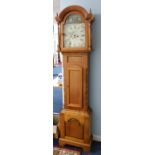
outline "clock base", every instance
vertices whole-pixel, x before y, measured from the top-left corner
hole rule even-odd
[[[90,110],[86,111],[71,110],[63,109],[60,114],[60,125],[59,123],[60,135],[59,142],[60,146],[65,146],[63,145],[67,144],[83,148],[84,151],[90,151],[91,143],[92,139],[91,132],[91,112]]]
[[[73,139],[68,139],[67,137],[65,138],[59,138],[59,145],[62,147],[67,144],[70,145],[79,147],[83,149],[83,151],[88,152],[90,152],[91,146],[91,141],[88,143],[84,143],[83,141],[79,142],[80,141],[75,141],[73,137]]]

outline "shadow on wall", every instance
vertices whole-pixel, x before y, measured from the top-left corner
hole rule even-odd
[[[95,19],[92,25],[92,51],[90,55],[90,61],[89,82],[89,104],[92,110],[93,129],[93,133],[97,134],[98,136],[101,131],[101,126],[99,126],[98,125],[101,125],[101,19],[101,15],[99,14],[95,14]],[[96,129],[96,127],[97,125],[98,127],[98,129]],[[99,122],[100,122],[100,123],[96,123]]]

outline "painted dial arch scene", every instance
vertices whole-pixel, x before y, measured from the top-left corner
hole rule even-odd
[[[63,41],[64,47],[69,48],[84,48],[85,46],[85,24],[82,20],[82,19],[81,15],[77,14],[71,14],[67,19],[64,25],[64,34],[63,39],[64,37]]]

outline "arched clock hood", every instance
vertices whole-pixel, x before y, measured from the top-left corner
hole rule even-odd
[[[57,23],[61,23],[59,22],[65,19],[63,18],[67,15],[65,14],[69,14],[76,11],[77,12],[81,14],[86,21],[91,22],[93,21],[94,17],[91,12],[91,8],[89,12],[87,12],[87,10],[80,6],[76,5],[72,5],[72,6],[67,7],[62,10],[60,14],[57,14],[57,16],[55,18],[57,22]]]

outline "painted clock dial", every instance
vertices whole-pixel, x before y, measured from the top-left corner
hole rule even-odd
[[[84,48],[85,46],[85,23],[83,23],[82,18],[79,14],[71,14],[67,19],[64,25],[63,43],[64,47],[69,48],[74,48],[72,47],[80,48]]]

